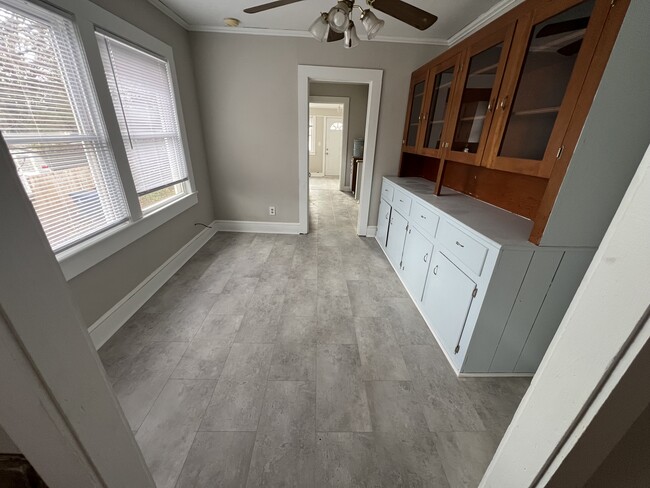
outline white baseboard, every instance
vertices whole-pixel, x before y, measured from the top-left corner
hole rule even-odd
[[[116,333],[136,311],[140,309],[144,304],[148,300],[217,232],[216,222],[212,222],[212,228],[205,228],[150,275],[127,295],[101,317],[88,329],[94,345],[98,349]]]
[[[367,226],[366,237],[376,237],[377,230],[377,226]]]
[[[270,222],[243,221],[223,220],[217,220],[215,223],[218,231],[229,232],[260,233],[287,234],[300,234],[300,223]]]

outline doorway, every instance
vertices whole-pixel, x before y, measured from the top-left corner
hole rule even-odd
[[[358,215],[356,225],[356,234],[362,236],[366,236],[368,231],[368,222],[373,175],[381,89],[383,73],[381,70],[317,66],[299,65],[298,70],[299,174],[299,233],[309,233],[309,95],[309,85],[314,82],[318,83],[361,84],[367,86],[368,93],[364,135],[364,168],[361,178]]]
[[[346,186],[346,161],[348,149],[348,138],[350,101],[349,97],[309,96],[309,129],[308,136],[309,158],[309,178],[325,177],[336,178],[339,190],[348,191],[350,186]]]

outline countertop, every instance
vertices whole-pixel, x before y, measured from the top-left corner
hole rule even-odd
[[[498,247],[520,247],[526,249],[541,249],[528,241],[533,225],[533,221],[517,215],[443,186],[440,197],[434,194],[435,183],[419,177],[397,177],[387,176],[386,179],[397,186],[403,188],[414,195],[418,199],[445,213],[462,226],[480,234],[489,240]]]

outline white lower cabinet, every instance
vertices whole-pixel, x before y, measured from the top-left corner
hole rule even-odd
[[[380,203],[377,227],[376,238],[380,245],[385,249],[388,234],[389,222],[390,224],[391,210],[392,210],[390,204],[383,199],[381,199]]]
[[[415,300],[421,300],[433,251],[433,244],[421,233],[414,226],[410,225],[408,229],[404,246],[401,264],[399,271],[407,287],[411,292]]]
[[[386,248],[386,252],[389,259],[395,267],[399,268],[405,241],[407,231],[408,221],[399,213],[394,209],[392,208]]]
[[[422,299],[422,308],[424,312],[430,319],[430,325],[434,328],[438,339],[445,350],[452,353],[451,360],[458,369],[462,364],[459,360],[460,342],[467,320],[470,308],[477,290],[476,284],[441,252],[437,251],[431,264],[431,268]]]
[[[528,220],[469,197],[444,188],[441,197],[433,196],[434,184],[421,178],[384,177],[378,219],[376,238],[458,375],[486,374],[501,375],[534,373],[560,322],[596,250],[585,248],[538,247],[527,241],[532,225]]]

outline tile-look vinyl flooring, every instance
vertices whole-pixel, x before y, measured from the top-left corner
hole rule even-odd
[[[476,487],[529,382],[525,379],[458,379],[374,239],[356,237],[357,205],[349,194],[338,192],[335,179],[311,178],[309,236],[218,233],[100,350],[101,358],[155,480],[160,488],[213,487]]]

